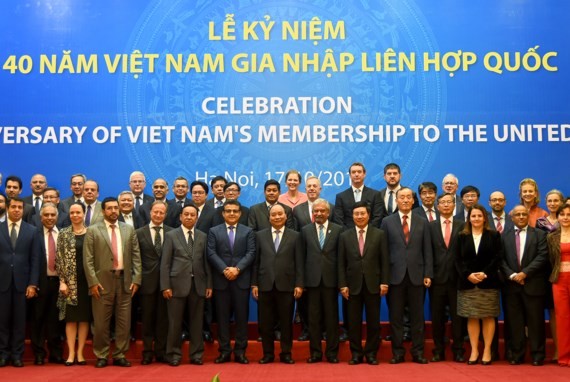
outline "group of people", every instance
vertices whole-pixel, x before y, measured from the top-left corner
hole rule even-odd
[[[137,295],[141,313],[143,348],[141,363],[164,362],[176,367],[182,363],[183,331],[188,330],[190,364],[203,365],[204,337],[215,314],[220,352],[214,363],[235,362],[247,365],[248,324],[250,293],[258,303],[258,327],[264,353],[259,364],[275,362],[274,340],[281,341],[280,363],[292,364],[293,318],[297,309],[310,342],[307,363],[323,362],[338,363],[339,342],[348,338],[351,354],[349,364],[378,364],[381,296],[387,296],[393,364],[405,362],[405,341],[410,338],[412,362],[427,364],[424,352],[424,299],[429,292],[434,345],[431,363],[446,360],[445,326],[451,320],[453,361],[489,365],[498,357],[497,321],[502,305],[505,319],[506,358],[513,366],[524,362],[528,340],[532,365],[545,364],[545,309],[550,309],[550,322],[556,350],[553,359],[564,367],[570,364],[570,208],[561,192],[553,189],[545,196],[548,212],[538,207],[540,198],[536,181],[527,178],[520,182],[520,202],[507,214],[505,194],[497,190],[489,195],[490,212],[479,202],[480,193],[476,186],[459,187],[458,179],[451,173],[443,177],[441,193],[434,182],[422,182],[415,191],[401,184],[401,168],[393,162],[384,167],[385,188],[379,191],[365,186],[366,170],[362,163],[354,163],[348,168],[352,186],[336,195],[334,206],[320,197],[321,183],[315,176],[304,178],[306,193],[300,191],[303,175],[292,169],[285,176],[287,191],[282,194],[280,182],[270,179],[264,185],[264,201],[247,208],[238,201],[242,187],[218,175],[208,183],[177,177],[172,186],[174,198],[168,200],[169,182],[159,178],[152,183],[153,196],[144,194],[146,176],[137,170],[130,175],[128,190],[99,201],[99,185],[80,173],[70,176],[71,197],[61,200],[59,190],[48,186],[46,176],[37,173],[31,180],[32,195],[21,199],[22,181],[17,175],[5,178],[5,194],[0,194],[0,325],[0,366],[22,367],[26,316],[31,317],[31,341],[37,366],[49,362],[85,366],[84,346],[91,327],[97,368],[108,366],[111,338],[115,341],[111,357],[114,366],[131,367],[126,357],[131,337],[133,300]],[[59,321],[64,320],[68,354],[64,359]],[[465,356],[464,337],[467,332],[471,347],[469,357]],[[235,344],[231,347],[230,325],[235,325]],[[362,337],[362,322],[366,320],[366,342]],[[339,310],[344,320],[339,328]]]

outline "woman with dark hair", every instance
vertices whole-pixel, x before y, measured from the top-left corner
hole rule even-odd
[[[557,214],[557,218],[560,228],[547,236],[552,270],[550,277],[550,281],[552,284],[556,321],[556,329],[558,340],[557,346],[558,354],[558,364],[561,366],[569,366],[570,362],[570,205],[564,204],[559,207]]]
[[[549,215],[543,208],[538,207],[538,203],[540,202],[540,195],[539,191],[538,186],[535,180],[530,178],[525,178],[520,182],[519,187],[519,195],[521,204],[525,206],[529,212],[529,220],[528,224],[532,227],[535,227],[538,218],[545,217]]]
[[[458,315],[468,319],[468,331],[471,347],[471,354],[467,364],[471,365],[479,363],[479,336],[481,332],[480,319],[482,323],[482,330],[484,342],[484,350],[481,360],[483,365],[491,365],[491,346],[495,330],[495,319],[500,314],[499,295],[500,281],[498,275],[499,264],[503,255],[503,250],[500,233],[489,229],[487,213],[482,205],[474,204],[468,214],[467,221],[463,230],[458,236],[457,247],[456,267],[458,271]]]
[[[298,205],[307,201],[308,199],[307,195],[299,190],[299,188],[302,182],[302,177],[300,172],[296,170],[292,169],[287,172],[285,177],[286,181],[287,191],[279,196],[279,202],[288,206],[293,209]]]
[[[66,321],[66,334],[69,353],[65,366],[71,366],[77,361],[78,366],[86,364],[83,352],[89,329],[91,318],[91,302],[88,292],[88,287],[83,266],[83,243],[86,231],[84,223],[85,207],[82,203],[76,202],[69,207],[69,215],[72,225],[60,231],[58,238],[56,266],[60,280],[59,296],[57,304],[60,311],[60,319]],[[78,341],[77,353],[75,349],[75,341],[77,337]]]

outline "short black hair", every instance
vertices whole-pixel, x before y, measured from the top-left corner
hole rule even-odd
[[[15,175],[9,175],[5,180],[5,184],[9,183],[8,182],[8,181],[17,182],[21,191],[22,187],[22,182],[21,178]]]
[[[422,194],[421,193],[421,191],[424,189],[431,190],[435,192],[437,194],[438,189],[435,183],[428,181],[424,182],[422,182],[418,187],[418,193]]]
[[[116,202],[118,205],[118,199],[115,197],[111,197],[113,196],[104,198],[101,204],[102,209],[105,210],[106,206],[106,204],[112,202]]]
[[[471,192],[475,192],[478,198],[479,196],[480,198],[480,192],[478,188],[474,186],[470,185],[466,185],[468,186],[463,187],[460,192],[460,196],[462,197],[467,193]]]
[[[210,183],[210,187],[213,188],[214,184],[219,181],[223,181],[225,185],[226,183],[227,185],[227,181],[225,177],[218,175],[213,178]]]
[[[276,185],[278,189],[279,193],[281,189],[279,182],[277,180],[273,179],[270,179],[266,181],[264,185],[264,191],[266,190],[268,186],[272,185]]]
[[[230,181],[232,182],[227,182],[225,186],[224,187],[224,192],[230,187],[234,185],[237,186],[238,191],[241,192],[241,186],[236,182]]]
[[[389,169],[394,169],[398,170],[398,173],[401,173],[401,170],[399,165],[395,163],[388,163],[384,168],[384,175],[386,174]]]
[[[204,182],[202,181],[196,180],[190,183],[190,192],[192,192],[192,191],[195,186],[199,186],[203,188],[206,194],[208,194],[209,190],[209,189],[208,185]]]
[[[368,202],[364,201],[359,201],[354,204],[352,210],[354,211],[355,209],[364,207],[369,215],[371,214],[371,208]]]

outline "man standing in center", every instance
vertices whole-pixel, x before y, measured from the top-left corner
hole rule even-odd
[[[403,187],[396,193],[396,200],[398,211],[383,220],[381,228],[386,233],[389,247],[391,272],[390,283],[390,291],[388,295],[389,305],[389,313],[392,335],[392,349],[393,357],[389,363],[395,364],[404,362],[405,349],[403,345],[403,328],[404,306],[408,305],[410,312],[413,362],[421,364],[427,363],[424,354],[424,301],[425,289],[430,287],[433,276],[433,261],[430,231],[427,220],[413,215],[411,211],[414,200],[411,188]]]
[[[115,348],[112,356],[114,366],[130,367],[131,363],[124,357],[129,348],[131,313],[131,300],[141,284],[141,260],[138,240],[133,227],[118,221],[119,211],[119,205],[117,199],[113,197],[106,197],[101,204],[104,222],[91,225],[87,231],[84,243],[84,268],[92,300],[92,308],[94,321],[93,350],[97,358],[96,367],[101,368],[107,366],[107,357],[110,351],[110,327],[111,317],[115,314]]]

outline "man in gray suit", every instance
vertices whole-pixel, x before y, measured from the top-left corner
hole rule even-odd
[[[103,222],[104,218],[101,203],[97,199],[99,195],[99,188],[98,183],[92,180],[85,181],[83,196],[86,208],[85,219],[85,226],[87,227],[91,225]]]
[[[97,358],[96,367],[101,368],[107,366],[107,360],[110,350],[110,322],[114,312],[115,318],[115,348],[112,356],[114,366],[130,367],[130,362],[124,357],[129,348],[131,313],[131,300],[141,284],[141,261],[138,241],[134,228],[124,223],[118,221],[119,207],[117,199],[112,196],[104,199],[101,205],[104,221],[89,227],[85,237],[83,250],[85,274],[92,298],[92,308],[94,320],[93,351]]]
[[[404,306],[408,305],[410,312],[412,346],[411,351],[414,363],[427,364],[424,354],[424,301],[425,289],[430,287],[433,276],[433,261],[430,231],[427,220],[413,215],[411,211],[414,200],[411,188],[403,187],[396,194],[398,212],[391,215],[382,221],[381,228],[387,235],[390,257],[391,268],[389,300],[389,313],[392,335],[392,347],[393,357],[389,363],[395,364],[404,362],[405,349],[403,345],[403,326]]]
[[[163,295],[167,300],[169,326],[166,349],[168,362],[172,366],[179,366],[182,358],[181,346],[182,342],[182,323],[186,305],[189,312],[190,364],[203,365],[204,342],[202,333],[205,299],[212,297],[212,279],[210,267],[206,259],[207,235],[194,227],[198,217],[198,208],[192,204],[186,204],[181,210],[180,218],[181,226],[167,233],[164,242],[160,273],[160,285]]]

